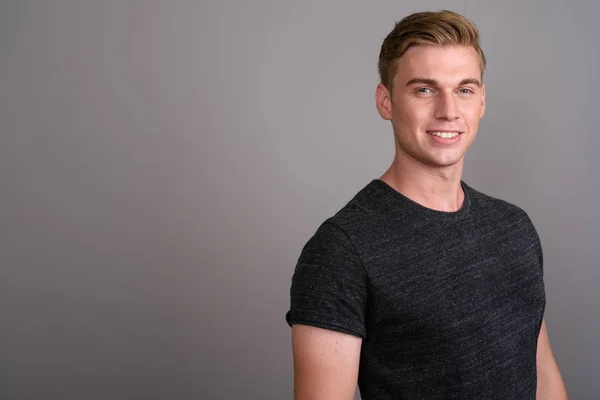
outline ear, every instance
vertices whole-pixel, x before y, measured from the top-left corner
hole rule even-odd
[[[482,106],[480,116],[480,118],[482,118],[485,112],[486,104],[485,91],[486,87],[485,83],[482,83],[481,92],[482,96],[481,100],[482,102]]]
[[[376,106],[379,113],[382,118],[386,120],[392,120],[392,110],[391,95],[388,89],[381,83],[377,85],[376,92]]]

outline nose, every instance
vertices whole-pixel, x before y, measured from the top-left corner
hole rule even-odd
[[[459,113],[458,106],[456,102],[457,100],[453,94],[445,93],[440,93],[437,100],[435,112],[435,117],[439,119],[454,120],[459,117]]]

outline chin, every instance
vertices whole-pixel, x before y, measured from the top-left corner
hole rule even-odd
[[[430,160],[430,163],[435,166],[439,168],[451,167],[456,165],[460,163],[463,159],[462,155],[461,157],[444,158],[442,159],[439,158],[435,159],[435,158]]]

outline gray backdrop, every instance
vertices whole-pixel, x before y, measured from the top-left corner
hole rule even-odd
[[[553,347],[572,399],[597,399],[597,360],[600,334],[599,213],[596,204],[600,194],[597,166],[600,87],[597,73],[600,6],[591,1],[341,1],[254,1],[62,0],[46,1],[2,0],[0,14],[0,399],[291,399],[293,380],[290,329],[285,323],[291,275],[302,246],[324,219],[336,211],[370,180],[381,175],[394,157],[391,126],[377,115],[374,102],[378,48],[395,21],[416,10],[448,8],[465,14],[479,25],[489,64],[486,74],[488,107],[475,144],[468,153],[464,179],[477,189],[518,204],[528,212],[539,230],[545,252],[546,318]]]

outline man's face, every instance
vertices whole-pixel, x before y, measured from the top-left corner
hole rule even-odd
[[[463,46],[418,45],[408,49],[399,60],[391,94],[381,83],[377,89],[377,107],[382,117],[392,122],[398,150],[403,157],[407,157],[413,162],[429,168],[438,168],[451,166],[461,161],[466,151],[476,136],[479,121],[485,111],[485,86],[481,81],[480,59],[474,48]]]

